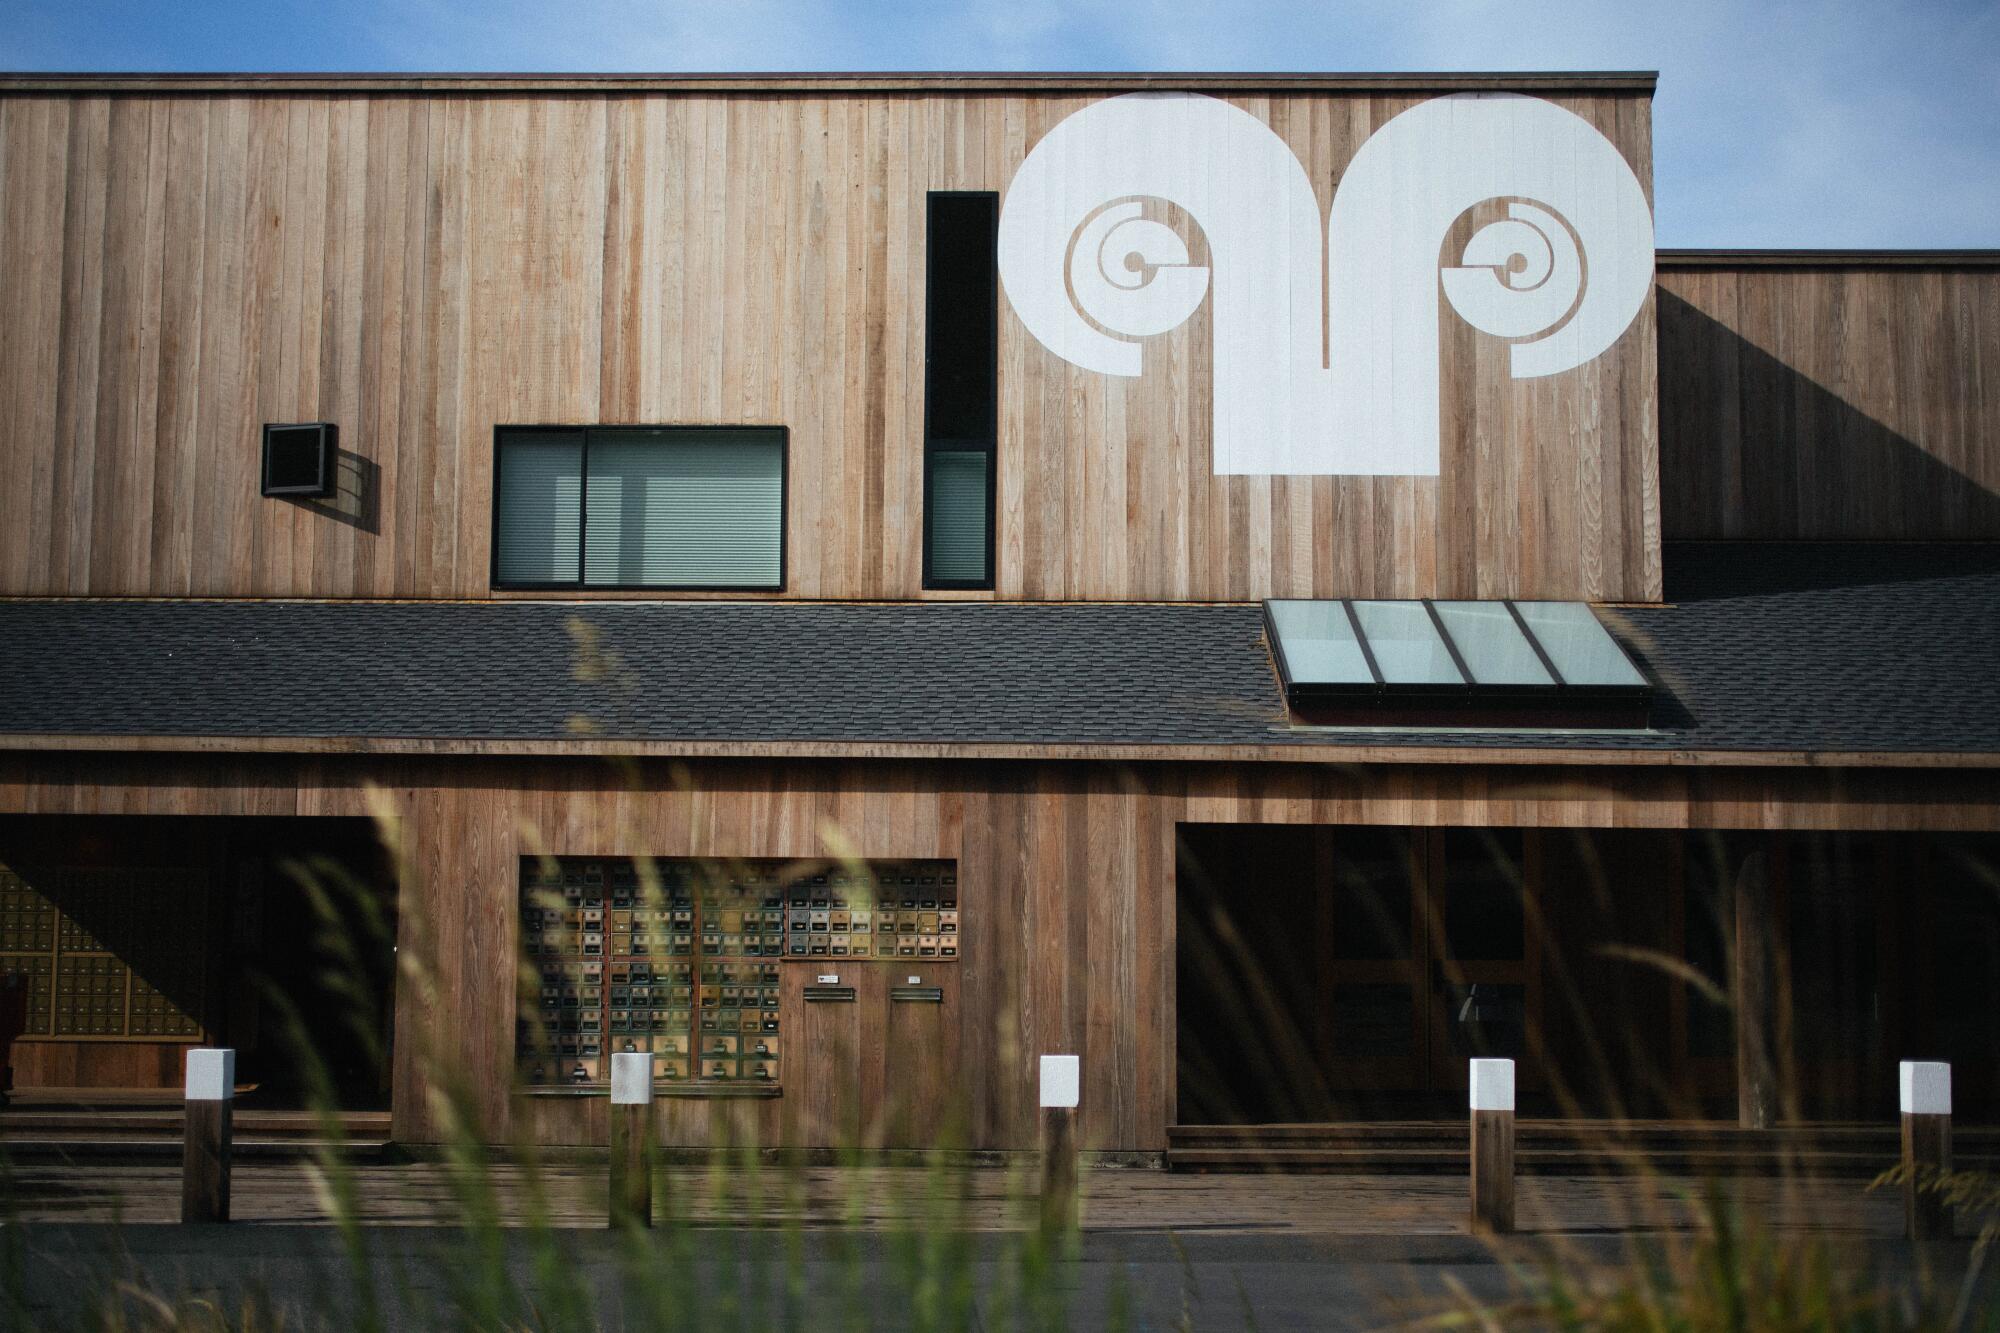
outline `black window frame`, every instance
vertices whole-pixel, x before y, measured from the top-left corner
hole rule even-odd
[[[489,497],[489,586],[496,591],[711,592],[737,593],[748,596],[782,594],[788,590],[789,572],[790,431],[788,425],[767,423],[515,423],[496,423],[493,428],[491,482]],[[698,432],[776,431],[780,448],[779,541],[777,581],[773,585],[649,583],[591,583],[585,577],[588,534],[589,450],[592,433],[651,432]],[[504,474],[502,440],[507,432],[568,432],[581,436],[581,452],[577,562],[577,580],[504,581],[499,571],[501,497]]]
[[[263,423],[261,433],[260,498],[331,499],[337,490],[338,424],[328,421]],[[312,485],[294,484],[274,484],[272,477],[274,435],[283,432],[308,432],[315,432],[315,446],[318,452],[318,478]]]
[[[998,191],[934,190],[926,194],[925,354],[923,468],[923,511],[921,519],[922,586],[925,591],[993,591],[997,585],[997,465],[998,443],[999,279],[997,265]],[[993,391],[991,418],[983,437],[942,436],[934,429],[933,332],[937,322],[940,285],[937,280],[938,247],[930,243],[935,233],[938,200],[984,200],[991,210],[996,246],[995,262],[990,275],[989,303],[993,325]],[[933,572],[933,456],[938,453],[975,453],[985,454],[985,578],[976,580],[938,578]]]

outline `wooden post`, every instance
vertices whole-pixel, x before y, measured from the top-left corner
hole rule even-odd
[[[223,1048],[195,1048],[187,1053],[184,1116],[185,1126],[181,1216],[183,1223],[220,1223],[229,1221],[233,1118],[234,1049]]]
[[[1073,1055],[1043,1055],[1040,1061],[1041,1153],[1040,1222],[1044,1235],[1055,1235],[1074,1227],[1077,1221],[1078,1148],[1076,1134],[1077,1109],[1080,1101],[1080,1057]]]
[[[1515,1173],[1515,1065],[1511,1059],[1475,1059],[1470,1061],[1471,1161],[1470,1184],[1471,1228],[1475,1233],[1500,1234],[1514,1231]]]
[[[614,1227],[629,1224],[649,1228],[652,1223],[652,1161],[653,1055],[649,1052],[623,1052],[612,1055],[609,1185],[609,1224]]]
[[[1950,1238],[1953,1228],[1951,1211],[1945,1199],[1934,1191],[1919,1191],[1919,1176],[1931,1182],[1937,1174],[1952,1171],[1951,1136],[1951,1072],[1949,1063],[1904,1061],[1900,1066],[1901,1144],[1905,1179],[1903,1185],[1907,1231],[1911,1240]]]
[[[1747,855],[1732,884],[1735,947],[1732,959],[1739,1125],[1746,1128],[1769,1129],[1776,1121],[1777,1088],[1772,1017],[1772,936],[1769,877],[1763,852]]]

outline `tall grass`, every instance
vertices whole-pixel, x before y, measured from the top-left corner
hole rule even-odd
[[[998,1234],[980,1237],[980,1203],[961,1113],[929,1127],[935,1144],[910,1167],[885,1166],[880,1120],[847,1125],[833,1200],[818,1199],[807,1156],[759,1139],[719,1102],[705,1153],[657,1167],[655,1226],[617,1225],[605,1241],[564,1226],[557,1200],[576,1171],[605,1175],[600,1163],[557,1162],[528,1135],[486,1121],[493,1098],[454,1056],[454,1007],[439,980],[435,926],[417,916],[419,867],[387,795],[374,794],[377,826],[406,915],[387,913],[378,889],[340,862],[301,857],[285,868],[307,896],[316,924],[308,951],[321,988],[342,998],[348,1041],[382,1062],[388,1021],[367,962],[393,950],[402,1007],[397,1065],[417,1074],[455,1226],[394,1232],[372,1224],[368,1181],[357,1168],[321,1042],[277,985],[265,994],[319,1127],[310,1167],[318,1211],[337,1237],[308,1291],[240,1291],[226,1298],[163,1288],[131,1267],[112,1264],[77,1286],[75,1308],[41,1325],[115,1329],[583,1329],[613,1326],[669,1330],[874,1329],[887,1319],[916,1330],[1071,1327],[1081,1238],[1076,1219],[1042,1228],[1024,1162],[1008,1165],[1008,1213]],[[1998,1329],[2000,1317],[1976,1298],[2000,1193],[1989,1178],[1965,1172],[1920,1182],[1986,1219],[1968,1272],[1953,1282],[1872,1269],[1863,1250],[1835,1237],[1802,1233],[1746,1208],[1717,1183],[1697,1184],[1669,1208],[1637,1203],[1623,1222],[1651,1233],[1610,1260],[1561,1244],[1500,1252],[1519,1277],[1516,1295],[1499,1303],[1460,1295],[1422,1321],[1440,1327],[1636,1330]],[[1595,1158],[1634,1180],[1633,1199],[1673,1199],[1676,1189],[1616,1127],[1627,1111],[1614,1094],[1631,1083],[1672,1091],[1667,1070],[1634,1071],[1619,1035],[1593,1026],[1593,999],[1512,866],[1530,930],[1544,943],[1554,1021],[1576,1023],[1582,1070],[1599,1085],[1592,1097],[1556,1078],[1548,1093],[1566,1116],[1604,1115],[1603,1088],[1614,1092]],[[1268,1031],[1307,1068],[1314,1040],[1238,932],[1223,920],[1213,930],[1216,954],[1194,965],[1242,978],[1240,1027]],[[12,1177],[0,1162],[0,1311],[8,1328],[35,1325],[24,1294],[33,1236],[14,1218]],[[1729,985],[1682,958],[1613,942],[1596,959],[1664,975],[1696,1006],[1728,1007]],[[1105,1327],[1132,1326],[1136,1301],[1114,1272]],[[834,829],[821,830],[829,862],[860,878],[868,871]],[[664,905],[659,865],[637,859],[644,905]],[[787,1082],[805,1079],[795,1033],[787,1035]],[[1193,1266],[1182,1266],[1183,1325],[1192,1325]],[[523,1015],[533,1026],[532,969],[522,958]],[[1555,1069],[1539,1029],[1528,1034],[1528,1055]],[[1588,890],[1608,902],[1616,886],[1600,866]],[[530,855],[547,855],[539,829],[519,830]],[[1676,1109],[1699,1116],[1702,1103],[1690,1095]]]
[[[315,926],[307,951],[321,988],[340,998],[349,1041],[382,1062],[387,1021],[366,960],[394,951],[401,1002],[426,1019],[401,1025],[398,1065],[418,1072],[436,1142],[424,1146],[448,1186],[452,1226],[420,1230],[372,1226],[368,1180],[353,1155],[334,1077],[321,1053],[329,1033],[310,1031],[282,986],[266,983],[261,992],[317,1126],[308,1167],[318,1213],[337,1238],[306,1290],[266,1291],[253,1284],[225,1296],[171,1288],[106,1251],[102,1267],[75,1285],[75,1307],[51,1317],[29,1311],[25,1268],[36,1261],[32,1231],[14,1223],[11,1173],[0,1155],[0,1328],[69,1327],[99,1329],[576,1330],[616,1326],[665,1330],[877,1329],[885,1317],[914,1330],[1067,1328],[1070,1284],[1063,1269],[1077,1255],[1076,1225],[1043,1232],[1022,1165],[1011,1166],[1007,1228],[980,1241],[972,1164],[962,1144],[962,1113],[934,1127],[938,1145],[893,1168],[863,1149],[882,1127],[858,1123],[838,1156],[844,1198],[812,1199],[808,1156],[755,1140],[718,1102],[708,1150],[656,1165],[654,1225],[603,1220],[580,1232],[560,1222],[554,1196],[578,1174],[607,1179],[601,1160],[551,1162],[529,1135],[509,1135],[483,1118],[490,1099],[456,1059],[434,960],[436,940],[426,921],[390,916],[379,891],[338,860],[304,857],[283,866],[310,902]],[[377,826],[407,913],[424,895],[407,891],[419,873],[386,798],[376,793]],[[648,906],[662,904],[660,868],[642,857],[639,876]]]

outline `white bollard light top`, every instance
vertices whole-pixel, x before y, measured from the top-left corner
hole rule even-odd
[[[1080,1101],[1080,1057],[1073,1055],[1043,1055],[1040,1059],[1040,1107],[1045,1108],[1076,1108]]]
[[[1900,1105],[1903,1114],[1951,1115],[1952,1107],[1951,1082],[1951,1066],[1944,1062],[1903,1061],[1900,1065]]]
[[[1513,1111],[1515,1107],[1515,1062],[1510,1059],[1472,1059],[1470,1063],[1469,1103],[1472,1111]]]
[[[232,1048],[193,1048],[187,1052],[185,1098],[189,1101],[228,1101],[233,1099],[235,1052]]]
[[[651,1102],[653,1094],[653,1055],[649,1052],[619,1052],[612,1055],[611,1088],[611,1100],[614,1105],[645,1105]]]

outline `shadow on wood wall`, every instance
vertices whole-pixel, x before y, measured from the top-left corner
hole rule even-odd
[[[1662,515],[1665,539],[1988,540],[2000,538],[2000,494],[1938,456],[1949,448],[1976,454],[2000,445],[1980,428],[1980,399],[1969,348],[1932,348],[1884,339],[1887,364],[1868,371],[1877,392],[1908,394],[1915,385],[1927,398],[1919,410],[1936,439],[1913,441],[1857,406],[1839,391],[1810,377],[1663,287],[1658,294]],[[1825,336],[1877,337],[1877,330],[1840,329],[1833,312]],[[1941,366],[1925,360],[1932,355],[1966,360],[1966,366]]]
[[[335,460],[336,485],[334,495],[327,499],[287,497],[297,507],[355,528],[371,535],[380,535],[381,491],[381,467],[376,462],[345,448],[337,448]]]

